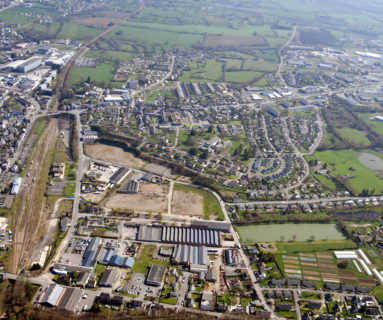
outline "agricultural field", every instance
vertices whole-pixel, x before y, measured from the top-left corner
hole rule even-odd
[[[376,172],[363,165],[359,160],[357,152],[353,150],[342,150],[338,151],[321,151],[317,152],[312,156],[308,157],[307,160],[316,160],[321,161],[323,165],[325,163],[329,164],[328,169],[334,177],[338,175],[342,176],[355,175],[355,177],[348,179],[349,183],[356,192],[360,193],[364,189],[370,190],[374,189],[378,192],[383,191],[383,180],[378,176]]]
[[[65,22],[60,32],[57,36],[58,39],[84,40],[87,40],[92,38],[96,36],[102,32],[102,30],[103,29],[84,26],[73,22]]]

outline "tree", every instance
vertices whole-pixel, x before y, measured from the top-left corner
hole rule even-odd
[[[346,269],[349,265],[349,261],[347,260],[340,260],[342,261],[338,262],[337,266],[342,269]]]

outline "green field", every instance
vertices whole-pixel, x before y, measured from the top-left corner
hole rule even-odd
[[[340,134],[343,138],[352,142],[359,146],[367,146],[371,143],[370,142],[363,132],[356,129],[348,128],[344,128],[340,129],[337,129]]]
[[[156,245],[142,245],[144,246],[139,257],[135,262],[133,266],[133,272],[136,273],[146,273],[149,266],[149,265],[153,264],[157,264],[166,266],[168,265],[168,261],[156,260],[152,259],[153,254],[156,249]]]
[[[103,63],[94,68],[84,67],[73,67],[70,74],[69,83],[70,85],[74,85],[79,83],[82,81],[86,81],[89,75],[91,81],[94,81],[99,83],[103,81],[109,83],[114,75],[114,65],[110,64]]]
[[[222,70],[223,66],[223,62],[219,62],[212,59],[206,60],[206,64],[201,64],[193,63],[191,66],[191,71],[185,71],[179,81],[189,82],[206,81],[223,81],[223,72]]]
[[[130,60],[133,58],[133,54],[129,52],[120,51],[102,50],[88,50],[84,55],[84,57],[101,58],[105,58],[111,60],[117,59],[124,60]]]
[[[383,122],[378,121],[370,119],[373,118],[375,116],[383,116],[383,114],[381,113],[358,113],[358,115],[369,127],[380,135],[383,136]]]
[[[225,81],[227,82],[240,83],[246,82],[250,82],[257,78],[262,77],[263,73],[259,72],[247,71],[235,71],[233,72],[226,72],[225,75]]]
[[[102,32],[102,29],[97,28],[93,28],[77,24],[78,23],[70,22],[65,22],[60,32],[57,36],[58,39],[84,40],[90,39],[98,35]]]
[[[175,46],[179,47],[190,48],[194,44],[198,42],[203,43],[203,35],[181,33],[177,32],[161,30],[156,29],[154,25],[149,28],[142,28],[138,27],[138,23],[133,25],[123,25],[116,28],[113,33],[108,36],[121,40],[130,40],[149,45],[159,45],[167,47],[171,47]]]
[[[320,161],[324,164],[334,164],[334,168],[335,170],[331,172],[334,177],[338,175],[343,176],[352,174],[356,177],[348,180],[352,187],[359,193],[364,189],[368,189],[370,190],[374,189],[378,192],[383,192],[383,180],[379,178],[377,174],[372,170],[366,167],[360,163],[358,156],[356,152],[352,150],[341,150],[337,151],[323,151],[317,152],[312,156],[307,158],[307,160],[313,160],[315,159]],[[350,168],[354,168],[356,170],[350,170]]]
[[[212,215],[217,216],[219,221],[220,220],[224,220],[224,216],[222,210],[218,201],[214,196],[214,195],[207,191],[193,187],[176,183],[174,186],[174,190],[183,190],[191,192],[202,195],[204,200],[203,199],[204,213],[204,219],[208,220]]]

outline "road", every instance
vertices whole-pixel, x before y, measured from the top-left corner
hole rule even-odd
[[[283,84],[283,85],[287,87],[286,83],[281,74],[281,71],[283,67],[284,63],[284,57],[282,53],[282,52],[285,48],[289,46],[289,45],[295,36],[296,34],[297,25],[296,27],[295,25],[292,33],[290,37],[287,41],[283,46],[279,48],[278,53],[278,54],[280,58],[280,62],[278,66],[278,69],[276,74],[280,79]]]

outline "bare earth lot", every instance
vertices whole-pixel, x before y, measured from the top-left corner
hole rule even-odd
[[[176,214],[182,215],[199,216],[203,216],[204,214],[203,202],[204,200],[202,195],[190,192],[183,190],[176,190],[173,192],[172,205],[172,212]]]
[[[159,184],[140,184],[140,189],[138,194],[114,194],[106,203],[107,208],[127,210],[132,210],[140,212],[147,212],[151,211],[155,212],[162,212],[167,210],[168,190],[168,186]]]
[[[120,148],[97,143],[93,144],[84,144],[84,150],[86,155],[92,158],[98,159],[131,167],[142,168],[146,163],[140,159],[134,156],[132,153],[126,152]]]

